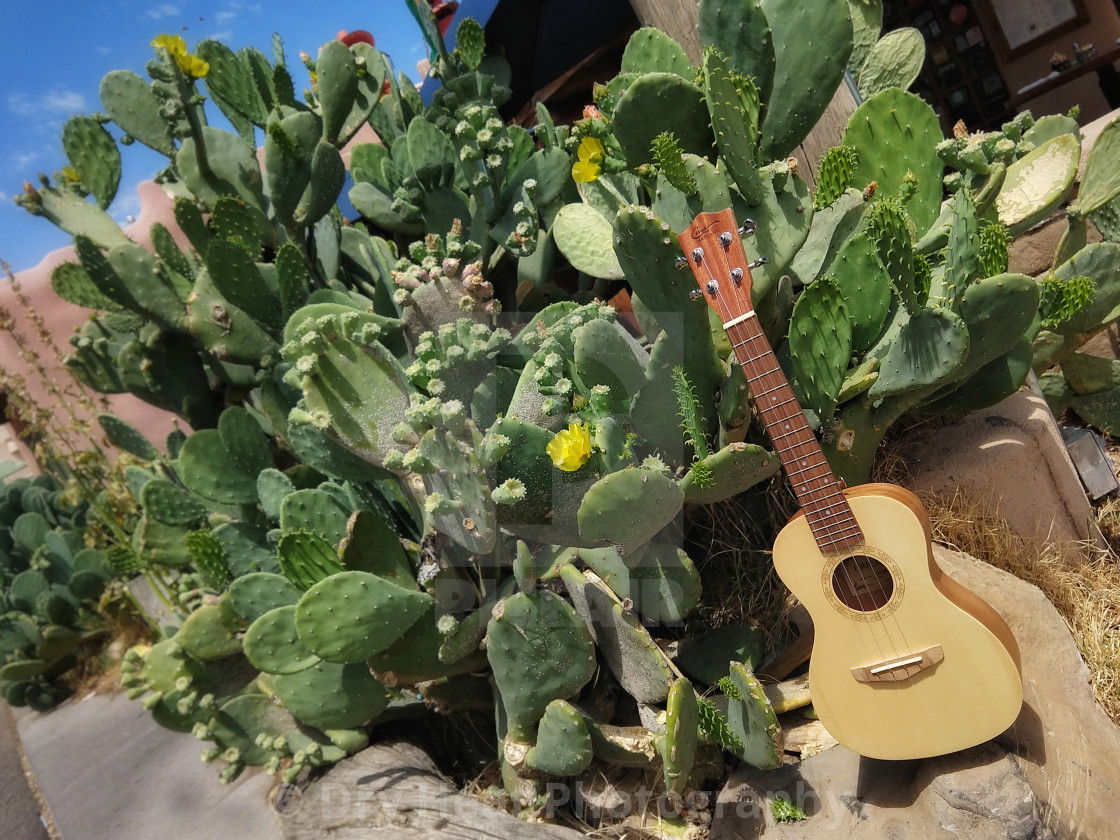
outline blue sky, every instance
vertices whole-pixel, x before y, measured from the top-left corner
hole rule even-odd
[[[99,112],[98,86],[103,74],[120,67],[145,75],[144,64],[153,55],[150,40],[162,33],[181,33],[190,49],[202,38],[219,38],[235,50],[250,44],[270,55],[272,33],[280,33],[298,90],[309,83],[297,56],[302,49],[314,55],[322,43],[335,37],[339,30],[365,29],[374,34],[378,48],[389,54],[398,70],[416,80],[415,63],[427,54],[423,39],[403,0],[312,0],[303,3],[247,0],[0,0],[0,21],[7,36],[0,57],[0,237],[0,257],[17,271],[33,266],[49,251],[70,243],[70,238],[44,219],[32,216],[12,202],[25,180],[37,183],[37,172],[52,174],[67,165],[60,140],[62,126],[71,114]],[[134,187],[154,175],[164,159],[137,143],[121,150],[124,162],[121,186],[110,213],[121,222],[139,210]]]

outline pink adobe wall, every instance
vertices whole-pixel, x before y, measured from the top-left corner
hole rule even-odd
[[[68,246],[48,253],[36,266],[16,274],[16,279],[36,310],[43,318],[56,345],[65,353],[71,350],[67,339],[86,322],[91,312],[56,297],[50,285],[50,273],[60,263],[77,261],[73,248]],[[154,181],[140,183],[138,190],[141,208],[137,220],[124,229],[125,234],[135,242],[151,250],[150,228],[157,221],[170,230],[180,247],[188,250],[191,246],[174,221],[171,202]],[[158,409],[129,394],[107,395],[111,405],[110,411],[127,420],[143,432],[162,450],[167,435],[175,426],[175,422],[188,433],[191,427],[171,413]],[[70,372],[55,362],[53,353],[38,342],[25,319],[20,317],[21,307],[8,284],[0,284],[0,304],[15,315],[25,339],[40,350],[42,357],[54,371],[53,380],[62,387],[71,381]],[[52,405],[55,401],[34,375],[29,375],[27,365],[20,359],[17,346],[7,333],[0,331],[0,364],[6,369],[18,370],[28,378],[32,392],[41,405]],[[375,132],[365,124],[341,153],[348,170],[352,148],[360,143],[380,142]],[[60,422],[65,422],[63,412],[56,412]],[[258,157],[263,156],[263,150],[258,150]]]
[[[55,344],[64,354],[70,351],[69,337],[85,323],[91,312],[58,298],[50,286],[51,271],[62,262],[77,262],[73,247],[69,246],[49,253],[34,267],[18,273],[14,276],[34,308],[42,317]],[[155,182],[143,182],[138,190],[142,209],[136,221],[123,230],[136,243],[151,248],[149,229],[157,220],[169,228],[181,246],[187,245],[186,239],[175,227],[170,201]],[[161,449],[167,435],[174,427],[175,415],[156,408],[129,394],[108,395],[111,411],[139,428]],[[53,352],[38,340],[9,284],[4,282],[0,287],[0,304],[14,315],[18,329],[28,344],[39,350],[43,363],[52,373],[51,378],[58,388],[64,389],[73,381],[69,371],[58,363]],[[19,371],[28,381],[29,389],[41,406],[51,406],[57,402],[26,362],[20,358],[17,345],[8,333],[0,330],[0,363],[5,369]],[[67,423],[65,412],[56,408],[55,413],[59,423]],[[186,432],[189,428],[180,420],[179,424]]]

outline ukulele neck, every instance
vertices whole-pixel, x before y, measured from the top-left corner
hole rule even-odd
[[[719,316],[747,380],[757,413],[765,426],[821,552],[831,554],[863,543],[863,535],[840,484],[836,479],[759,324],[751,301],[752,279],[732,209],[698,214],[688,229],[677,237],[684,254],[678,265],[689,266],[700,289],[692,294],[703,297]],[[752,221],[741,230],[754,230]]]
[[[725,327],[750,388],[756,411],[765,426],[815,538],[823,552],[832,553],[862,542],[863,536],[838,480],[834,476],[821,448],[756,318],[752,313],[745,317],[729,321]]]

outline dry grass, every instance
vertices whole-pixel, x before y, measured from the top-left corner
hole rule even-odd
[[[702,579],[702,601],[688,621],[696,630],[747,624],[756,625],[766,633],[771,646],[775,646],[785,634],[791,596],[773,568],[771,548],[778,524],[784,524],[797,509],[794,500],[782,482],[774,482],[761,500],[754,494],[746,494],[715,505],[704,506],[691,514],[686,550],[695,561]]]
[[[1120,559],[1115,550],[1103,551],[1087,545],[1072,545],[1061,547],[1042,547],[1015,534],[999,515],[998,510],[972,501],[959,494],[953,496],[927,495],[922,499],[930,513],[934,540],[985,561],[1039,587],[1064,618],[1090,670],[1094,694],[1109,715],[1120,724]],[[1120,502],[1114,502],[1100,511],[1102,522],[1111,522],[1113,531],[1120,531]]]
[[[74,697],[81,698],[92,693],[96,694],[109,693],[120,689],[120,663],[126,650],[135,645],[152,641],[151,628],[137,616],[127,611],[106,620],[104,633],[81,647],[76,665],[59,678],[71,691]]]

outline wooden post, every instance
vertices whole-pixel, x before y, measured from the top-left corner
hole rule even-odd
[[[630,4],[641,24],[659,29],[674,38],[683,47],[692,64],[698,64],[702,56],[702,49],[698,33],[698,24],[697,3],[686,0],[679,2],[669,2],[665,0],[630,0]]]
[[[823,153],[829,148],[839,143],[848,119],[857,107],[855,100],[847,85],[842,83],[818,123],[793,155],[799,162],[798,172],[810,187],[815,187],[816,168]],[[702,49],[698,32],[697,2],[668,2],[664,0],[630,0],[630,4],[641,25],[655,27],[665,32],[680,43],[691,61],[697,64],[702,58]]]

